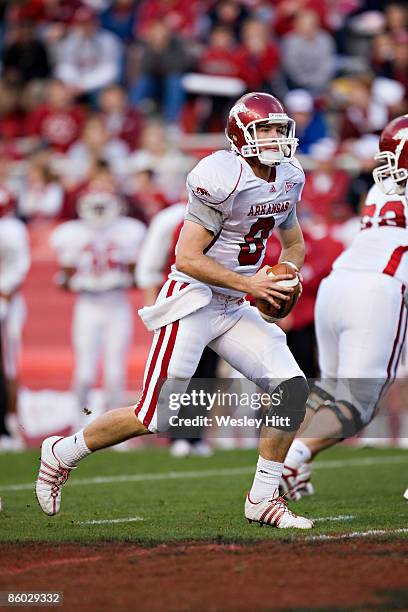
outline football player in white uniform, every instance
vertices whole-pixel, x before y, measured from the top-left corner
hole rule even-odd
[[[17,406],[17,385],[18,363],[21,345],[22,330],[26,314],[25,303],[20,289],[30,267],[30,257],[28,233],[23,222],[13,216],[13,196],[5,187],[1,186],[0,191],[0,317],[3,361],[5,375],[7,382],[7,409],[5,419],[6,427],[11,436],[1,436],[0,445],[4,450],[18,450],[22,448],[23,439],[19,431],[16,412]]]
[[[268,93],[245,94],[236,102],[229,114],[226,133],[231,145],[231,151],[219,151],[201,160],[187,178],[189,203],[176,251],[176,262],[154,306],[143,309],[140,314],[148,328],[156,331],[146,367],[143,392],[137,405],[108,412],[74,435],[66,438],[50,437],[43,442],[40,472],[36,486],[37,498],[45,514],[55,515],[60,509],[60,489],[77,463],[92,452],[123,441],[133,436],[166,430],[169,424],[169,396],[169,392],[181,393],[186,390],[204,349],[208,345],[231,365],[273,397],[261,431],[258,462],[252,488],[245,501],[245,515],[248,520],[281,528],[310,528],[314,525],[309,519],[294,515],[277,491],[287,450],[304,417],[308,388],[304,375],[287,347],[285,333],[276,325],[267,323],[243,297],[248,293],[280,307],[275,298],[286,300],[292,288],[282,288],[278,281],[292,278],[303,263],[304,245],[302,233],[296,217],[296,205],[300,198],[304,182],[304,173],[294,155],[297,144],[294,122],[287,115],[279,101]],[[282,244],[281,261],[291,262],[294,274],[268,276],[266,267],[261,268],[266,241],[275,226],[278,230]]]
[[[60,268],[60,283],[63,288],[78,293],[78,298],[75,304],[72,328],[72,340],[75,354],[74,388],[81,409],[86,406],[87,394],[95,380],[100,357],[103,352],[104,372],[104,387],[107,393],[107,403],[110,408],[121,402],[125,384],[126,356],[132,335],[132,313],[126,290],[134,284],[135,267],[142,241],[145,234],[145,226],[139,221],[121,215],[121,202],[116,194],[108,191],[90,191],[79,198],[77,206],[79,219],[65,222],[58,226],[51,236],[51,243],[56,252]]]
[[[321,378],[312,389],[307,404],[307,417],[286,458],[282,487],[293,500],[312,493],[310,461],[321,451],[332,446],[345,438],[353,436],[373,419],[379,401],[394,380],[401,355],[407,328],[407,310],[404,304],[408,282],[408,212],[407,189],[408,167],[408,114],[392,120],[383,130],[379,144],[380,152],[374,157],[383,164],[372,171],[375,182],[368,194],[361,218],[361,229],[349,248],[334,261],[332,273],[320,284],[316,305],[315,314]]]

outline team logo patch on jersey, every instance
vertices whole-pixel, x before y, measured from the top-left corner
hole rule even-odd
[[[286,193],[294,187],[297,183],[293,182],[286,181],[285,184],[285,193]]]
[[[196,187],[195,189],[195,193],[199,196],[205,196],[210,197],[211,194],[210,194],[206,188],[202,187]]]

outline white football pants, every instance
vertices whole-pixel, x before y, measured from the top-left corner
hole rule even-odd
[[[205,346],[209,346],[232,366],[251,381],[255,382],[267,392],[271,392],[271,380],[278,379],[277,383],[303,374],[287,346],[285,333],[276,325],[268,323],[262,319],[257,310],[242,298],[230,297],[214,292],[211,302],[206,306],[181,319],[161,328],[155,332],[145,371],[143,392],[140,401],[135,407],[135,414],[151,432],[164,431],[168,426],[168,419],[159,417],[167,414],[168,404],[168,395],[161,393],[164,387],[173,388],[182,394],[187,388],[191,377],[195,371]],[[183,289],[183,284],[172,280],[165,284],[158,299],[166,295],[170,296]]]

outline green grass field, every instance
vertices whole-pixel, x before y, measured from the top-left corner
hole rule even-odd
[[[251,485],[257,451],[220,451],[210,458],[172,459],[164,448],[124,453],[105,451],[87,458],[72,476],[63,491],[62,512],[56,517],[46,517],[38,507],[32,490],[38,467],[38,451],[14,455],[0,454],[0,494],[4,508],[0,516],[0,540],[12,542],[23,541],[80,541],[86,543],[98,541],[134,541],[149,544],[179,540],[204,540],[224,542],[248,542],[262,539],[310,537],[311,532],[292,532],[249,525],[243,518],[244,495]],[[408,504],[401,495],[408,485],[408,451],[340,448],[323,454],[315,464],[314,482],[317,495],[292,505],[295,511],[319,520],[312,535],[375,530],[407,529]],[[408,537],[408,528],[406,533],[398,533],[398,537]],[[331,519],[324,517],[349,517]]]

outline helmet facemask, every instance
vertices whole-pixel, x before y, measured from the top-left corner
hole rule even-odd
[[[121,214],[121,204],[118,198],[114,196],[102,194],[93,194],[84,197],[79,205],[79,216],[85,221],[94,227],[99,229],[107,226]]]
[[[389,195],[402,195],[405,193],[406,183],[408,176],[408,169],[404,168],[399,168],[398,164],[401,152],[408,138],[402,138],[396,149],[395,153],[390,151],[383,151],[375,155],[375,161],[385,162],[383,165],[379,166],[373,170],[373,177],[375,182],[384,194]]]
[[[269,166],[273,166],[290,161],[294,155],[298,144],[298,140],[295,136],[295,122],[285,114],[277,113],[269,113],[269,119],[262,118],[251,122],[246,126],[242,123],[237,112],[235,118],[237,125],[241,129],[247,144],[243,146],[239,149],[229,137],[227,136],[231,144],[231,148],[240,154],[244,157],[257,157],[262,164]],[[277,124],[285,127],[285,135],[271,138],[263,138],[257,133],[259,126],[266,124]]]

